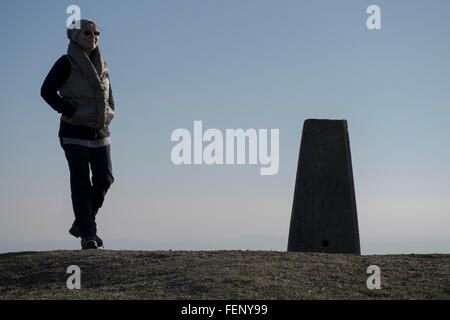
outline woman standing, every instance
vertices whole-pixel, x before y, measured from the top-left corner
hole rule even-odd
[[[96,215],[103,203],[106,192],[114,181],[110,155],[110,135],[108,127],[114,115],[114,102],[111,89],[107,65],[97,44],[100,34],[98,26],[93,21],[81,19],[79,29],[67,29],[67,36],[70,40],[67,53],[57,60],[47,76],[41,88],[41,96],[51,107],[61,114],[59,133],[60,144],[64,151],[69,165],[72,205],[75,216],[75,220],[69,231],[74,237],[81,237],[81,249],[95,248],[103,246],[103,241],[97,236]],[[92,184],[90,178],[90,169],[92,173]]]

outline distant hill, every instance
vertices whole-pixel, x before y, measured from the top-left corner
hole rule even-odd
[[[450,299],[450,254],[402,255],[377,255],[365,256],[313,253],[298,253],[270,251],[137,251],[79,250],[73,251],[23,252],[0,254],[0,299]],[[66,282],[71,275],[65,272],[70,265],[78,265],[81,271],[81,289],[68,290]],[[366,282],[371,274],[365,273],[370,265],[377,265],[381,271],[381,289],[368,290]]]

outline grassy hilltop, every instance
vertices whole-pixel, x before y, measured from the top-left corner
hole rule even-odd
[[[450,254],[404,255],[378,255],[366,256],[312,253],[299,253],[268,251],[138,251],[79,250],[73,251],[25,252],[0,254],[0,299],[450,299]],[[78,265],[81,270],[81,290],[69,290],[65,284],[69,276],[66,272],[69,265]],[[365,284],[369,275],[366,271],[369,265],[378,265],[381,270],[381,289],[369,290]]]

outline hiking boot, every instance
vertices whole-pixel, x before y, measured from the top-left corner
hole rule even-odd
[[[69,230],[69,233],[75,237],[77,238],[80,237],[81,233],[77,224],[74,222]]]
[[[95,236],[95,240],[97,244],[97,247],[103,247],[103,242],[101,238],[96,235]]]
[[[97,242],[95,241],[95,237],[86,237],[81,239],[81,245],[82,249],[97,249]]]
[[[81,236],[81,233],[77,224],[74,222],[72,226],[69,230],[69,233],[75,237],[77,238]],[[101,238],[96,235],[95,236],[95,240],[97,244],[97,247],[103,247],[103,242]]]

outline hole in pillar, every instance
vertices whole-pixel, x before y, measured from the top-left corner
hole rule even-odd
[[[321,244],[322,244],[322,247],[329,247],[329,241],[325,239],[324,239]]]

